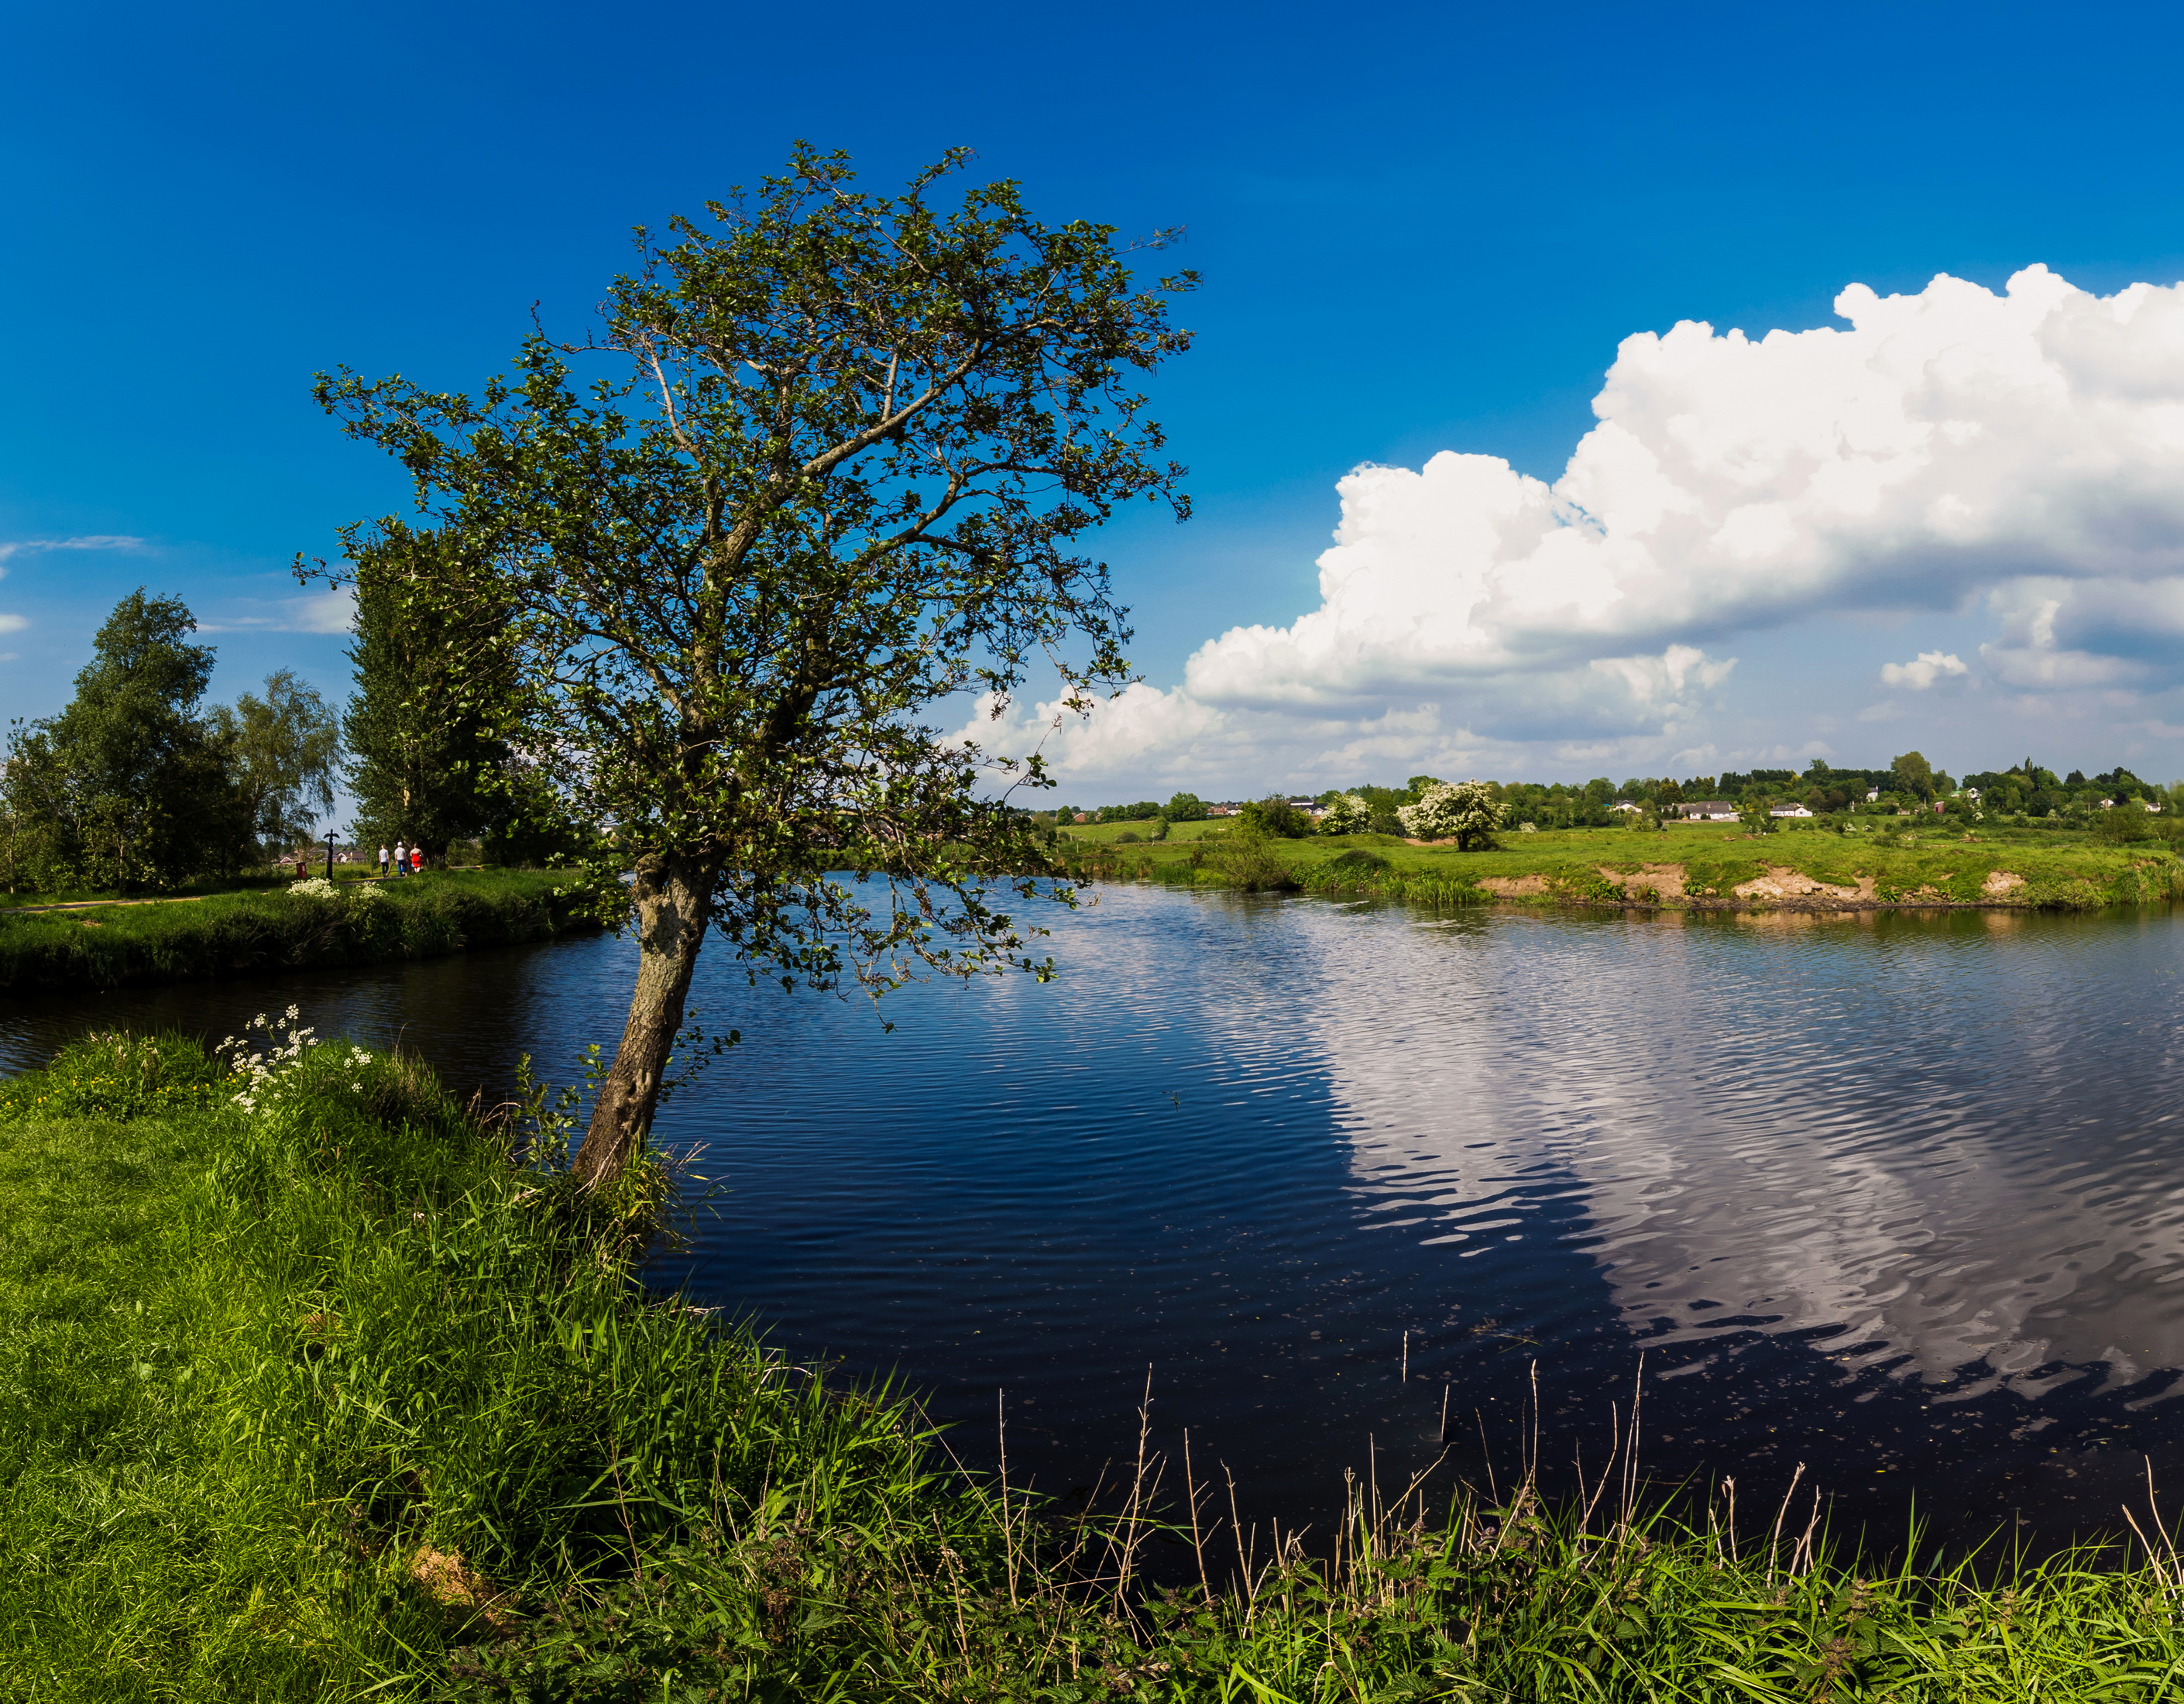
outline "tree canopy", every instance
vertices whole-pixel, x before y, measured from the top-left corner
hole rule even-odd
[[[340,721],[316,690],[284,668],[267,677],[263,696],[242,693],[233,707],[216,706],[209,716],[213,736],[223,750],[243,816],[260,849],[283,849],[312,836],[319,820],[334,809],[341,743]]]
[[[880,993],[919,972],[1045,971],[996,891],[1032,895],[1039,843],[994,781],[1045,782],[1039,757],[989,754],[921,720],[943,700],[981,693],[997,716],[1034,666],[1058,674],[1072,708],[1128,681],[1127,628],[1102,565],[1075,543],[1131,498],[1189,510],[1134,380],[1189,344],[1167,308],[1188,272],[1139,288],[1111,226],[1038,220],[1008,181],[971,188],[944,210],[933,192],[968,162],[959,150],[888,196],[858,191],[847,158],[799,145],[783,174],[638,241],[638,267],[609,284],[596,331],[577,343],[533,334],[476,398],[347,373],[320,379],[318,398],[350,432],[402,459],[429,525],[460,547],[462,571],[422,573],[401,589],[406,619],[464,624],[488,608],[504,613],[514,682],[502,728],[576,815],[610,836],[597,875],[636,927],[640,957],[630,1014],[577,1164],[588,1182],[616,1174],[649,1124],[681,1029],[698,949],[714,929],[755,977]]]
[[[465,554],[460,541],[390,520],[355,545],[352,576],[356,598],[355,638],[348,652],[358,682],[344,723],[359,842],[405,842],[438,857],[454,839],[488,835],[504,827],[517,808],[510,795],[512,756],[499,727],[510,717],[514,677],[510,610],[493,594],[493,575]]]
[[[9,886],[127,889],[170,886],[199,873],[232,873],[248,854],[252,827],[250,803],[231,777],[221,730],[198,711],[214,663],[213,649],[189,642],[197,621],[181,599],[148,597],[142,587],[121,600],[95,637],[93,660],[76,676],[75,698],[57,716],[12,729],[3,778]]]

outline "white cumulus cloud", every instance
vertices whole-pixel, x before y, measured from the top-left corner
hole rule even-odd
[[[1881,682],[1890,688],[1902,687],[1915,691],[1925,691],[1944,678],[1967,676],[1969,668],[1956,654],[1936,650],[1919,653],[1910,663],[1885,663],[1880,672]]]
[[[2172,684],[2184,678],[2184,286],[2136,285],[2103,298],[2036,265],[1995,291],[1942,275],[1917,293],[1885,297],[1852,284],[1834,304],[1845,326],[1751,337],[1692,321],[1625,339],[1593,405],[1598,420],[1552,485],[1490,456],[1442,452],[1418,469],[1362,465],[1339,482],[1341,521],[1319,563],[1319,605],[1284,626],[1239,626],[1199,647],[1179,687],[1095,716],[1087,760],[1206,759],[1225,742],[1286,748],[1300,766],[1396,712],[1507,743],[1681,738],[1720,697],[1737,637],[1830,613],[1986,610],[1997,630],[1980,656],[2003,684],[2036,691]],[[1970,674],[1958,652],[1937,649],[1881,670],[1886,685],[1919,692]]]

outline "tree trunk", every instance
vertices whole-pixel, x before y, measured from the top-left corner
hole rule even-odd
[[[645,860],[638,867],[633,894],[640,949],[638,972],[626,1025],[613,1064],[603,1081],[584,1139],[572,1164],[575,1175],[586,1188],[594,1188],[618,1176],[650,1127],[677,1035],[682,1027],[687,996],[710,917],[717,868],[710,863],[670,856]]]

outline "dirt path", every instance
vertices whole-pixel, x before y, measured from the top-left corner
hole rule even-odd
[[[213,896],[201,894],[133,900],[116,899],[103,899],[74,902],[60,902],[48,905],[0,908],[0,916],[123,906],[134,906],[197,902]]]

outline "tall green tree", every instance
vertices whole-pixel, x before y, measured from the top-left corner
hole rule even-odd
[[[320,693],[284,668],[265,679],[264,697],[243,693],[233,707],[216,706],[210,716],[213,735],[225,755],[230,775],[260,851],[277,853],[313,836],[319,819],[333,809],[341,743],[339,721]]]
[[[250,853],[251,826],[248,805],[231,778],[221,732],[198,710],[214,665],[214,649],[189,643],[197,622],[181,599],[148,597],[141,587],[119,604],[95,637],[93,660],[77,675],[72,702],[58,716],[13,729],[4,773],[4,807],[14,855],[10,885],[127,889],[172,886],[200,873],[233,873]]]
[[[610,888],[637,934],[639,962],[627,1020],[575,1165],[590,1183],[616,1174],[647,1132],[672,1061],[701,944],[716,932],[750,977],[879,994],[919,973],[1050,972],[998,899],[1069,892],[1033,879],[1042,849],[1022,811],[991,792],[997,776],[1046,784],[1039,757],[993,756],[922,720],[959,693],[983,693],[998,715],[1034,661],[1060,670],[1072,708],[1127,682],[1126,628],[1103,566],[1074,543],[1132,498],[1188,508],[1134,381],[1189,342],[1168,320],[1167,296],[1195,281],[1184,273],[1140,289],[1111,226],[1037,220],[1007,181],[972,188],[944,209],[934,192],[969,159],[958,150],[892,195],[860,191],[846,157],[798,147],[784,174],[640,242],[640,267],[609,286],[596,334],[577,345],[534,336],[476,399],[347,374],[320,381],[319,399],[351,432],[398,455],[415,477],[420,506],[483,571],[428,577],[409,599],[417,615],[463,621],[503,609],[518,648],[524,747],[544,755],[576,816],[602,827],[632,887]],[[574,367],[596,355],[606,370],[582,384]]]
[[[343,725],[359,842],[419,844],[436,858],[454,840],[489,833],[504,826],[510,816],[510,751],[500,729],[508,720],[514,677],[509,606],[494,596],[493,576],[451,537],[389,521],[351,547],[356,605],[355,638],[349,650],[357,684]]]
[[[1920,799],[1930,799],[1933,794],[1936,781],[1931,766],[1920,753],[1914,750],[1895,757],[1891,767],[1898,790]]]

